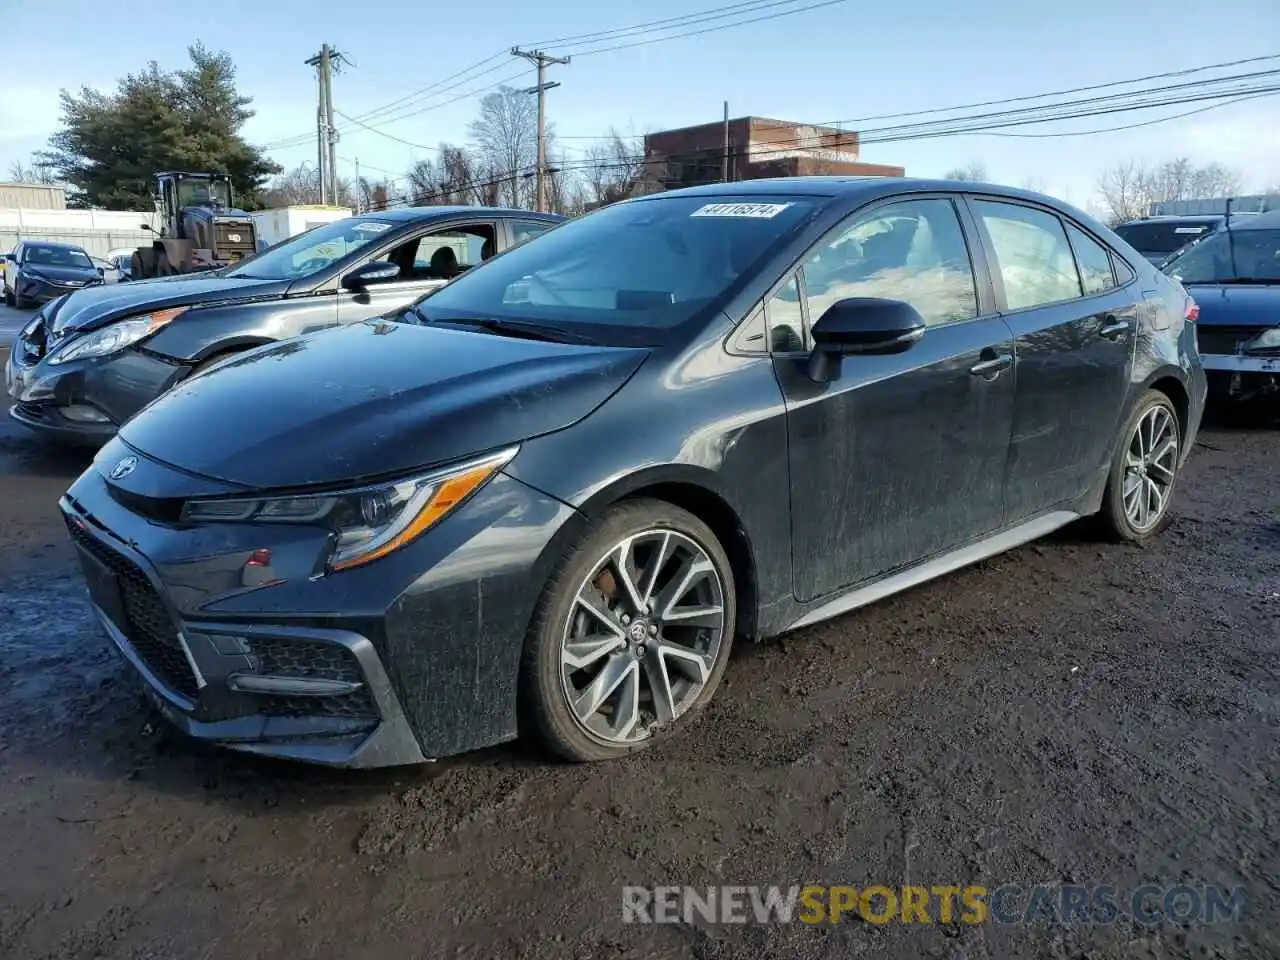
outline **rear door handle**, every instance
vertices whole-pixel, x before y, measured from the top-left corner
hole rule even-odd
[[[1107,317],[1104,325],[1098,331],[1099,336],[1112,340],[1116,340],[1131,329],[1131,325],[1129,321],[1120,321],[1113,317]]]
[[[979,362],[970,368],[971,375],[993,378],[1001,372],[1012,366],[1014,358],[1009,354],[1001,354]]]

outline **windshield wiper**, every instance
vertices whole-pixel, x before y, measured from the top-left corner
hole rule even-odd
[[[477,327],[496,334],[540,341],[589,345],[598,345],[598,341],[586,336],[560,327],[496,318],[428,318],[420,311],[415,311],[429,324],[441,323]]]

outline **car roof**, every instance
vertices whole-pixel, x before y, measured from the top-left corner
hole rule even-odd
[[[23,246],[50,249],[59,249],[85,252],[83,247],[78,245],[54,241],[34,240],[22,240]]]
[[[1183,222],[1192,223],[1216,223],[1226,219],[1227,214],[1170,215],[1160,215],[1127,221],[1119,226],[1127,226],[1137,224]]]
[[[1024,200],[1052,208],[1069,217],[1094,226],[1099,226],[1089,215],[1053,197],[1017,188],[977,181],[875,176],[799,176],[714,183],[642,196],[626,202],[640,202],[668,197],[691,196],[722,197],[811,197],[830,200],[843,206],[853,206],[886,196],[936,192],[964,192],[1015,200]]]
[[[1256,213],[1251,216],[1244,217],[1237,221],[1231,223],[1230,228],[1231,232],[1241,232],[1259,230],[1275,230],[1280,229],[1280,210],[1275,210],[1262,213]]]
[[[456,217],[460,215],[479,217],[516,217],[528,219],[563,220],[563,215],[508,208],[460,205],[440,206],[399,207],[382,210],[372,211],[359,215],[356,219],[378,221],[415,222]]]

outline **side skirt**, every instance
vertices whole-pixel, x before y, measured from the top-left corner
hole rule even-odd
[[[1043,515],[988,537],[937,556],[879,580],[859,586],[824,603],[805,614],[785,628],[784,633],[832,618],[1016,547],[1041,537],[1079,518],[1080,514],[1073,511],[1060,510]]]

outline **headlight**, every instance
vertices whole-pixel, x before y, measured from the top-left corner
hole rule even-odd
[[[333,550],[328,562],[330,571],[338,571],[372,562],[411,542],[446,516],[509,462],[518,448],[514,448],[428,474],[335,493],[249,499],[189,500],[181,513],[183,522],[253,522],[306,524],[327,526],[334,534]]]
[[[47,279],[44,275],[30,268],[26,268],[21,271],[21,276],[25,279],[43,281]]]
[[[105,356],[123,349],[153,334],[186,311],[188,307],[180,307],[155,312],[115,322],[70,341],[52,353],[46,360],[51,364],[58,364],[80,359]]]
[[[1247,344],[1246,350],[1261,350],[1280,349],[1280,327],[1276,327],[1264,331]]]

